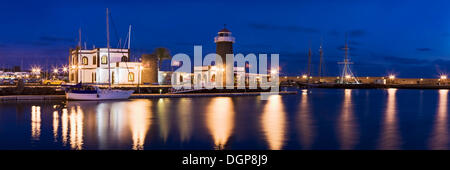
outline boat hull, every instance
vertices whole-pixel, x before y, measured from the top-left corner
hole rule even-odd
[[[69,100],[89,100],[93,101],[98,100],[119,100],[128,99],[134,91],[135,90],[100,90],[96,93],[77,93],[67,92],[66,95],[66,99]]]

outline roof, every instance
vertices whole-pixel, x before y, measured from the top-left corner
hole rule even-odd
[[[223,29],[218,32],[230,32],[228,29],[224,28]]]

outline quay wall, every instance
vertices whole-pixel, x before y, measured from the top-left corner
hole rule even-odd
[[[449,85],[450,81],[447,79],[441,79],[435,78],[437,79],[421,78],[397,78],[391,79],[387,77],[357,77],[357,78],[361,83],[366,84],[384,84],[381,82],[385,82],[385,84],[411,85]],[[279,79],[281,84],[296,83],[306,83],[308,82],[307,78],[300,76],[281,76]],[[335,83],[339,81],[339,77],[321,77],[319,81],[319,77],[314,77],[310,78],[309,83]]]
[[[134,94],[129,98],[132,99],[142,99],[163,98],[181,98],[204,97],[226,97],[249,96],[256,96],[261,95],[261,92],[247,92],[245,93],[200,93],[178,94]],[[0,102],[5,101],[12,101],[37,100],[41,101],[56,100],[66,100],[64,95],[11,95],[7,96],[0,96]],[[275,93],[271,93],[269,92],[265,94],[274,95],[291,95],[299,93],[296,91],[282,91],[284,92]]]

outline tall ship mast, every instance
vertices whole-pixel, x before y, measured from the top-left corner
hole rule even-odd
[[[107,50],[108,66],[108,81],[109,89],[111,89],[111,78],[110,61],[111,61],[110,58],[110,42],[109,25],[109,10],[107,7],[106,12],[106,23],[107,39]]]
[[[338,62],[338,64],[343,64],[343,68],[341,73],[340,78],[338,82],[340,84],[360,84],[360,83],[356,78],[352,72],[350,68],[350,64],[353,64],[353,62],[350,62],[348,56],[349,47],[348,46],[347,38],[346,37],[345,46],[343,49],[345,51],[344,60],[343,62]]]
[[[322,40],[320,45],[319,52],[319,58],[320,56],[319,61],[319,66],[318,70],[319,84],[322,76],[322,67],[323,59],[323,55]]]

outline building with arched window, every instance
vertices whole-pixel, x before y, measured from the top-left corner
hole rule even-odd
[[[121,61],[124,62],[128,62],[128,57],[126,56],[122,56]]]
[[[129,49],[122,49],[110,48],[110,58],[108,59],[108,48],[96,48],[91,50],[84,49],[80,50],[78,49],[74,49],[70,51],[70,57],[69,61],[70,66],[69,73],[69,79],[71,83],[97,83],[99,84],[108,83],[109,81],[108,75],[112,74],[111,75],[112,84],[116,85],[127,84],[132,84],[137,85],[139,80],[138,76],[142,76],[142,69],[143,67],[141,62],[129,62]],[[110,73],[108,73],[108,67],[110,67]]]
[[[85,55],[82,59],[82,64],[84,65],[88,65],[88,59]]]

